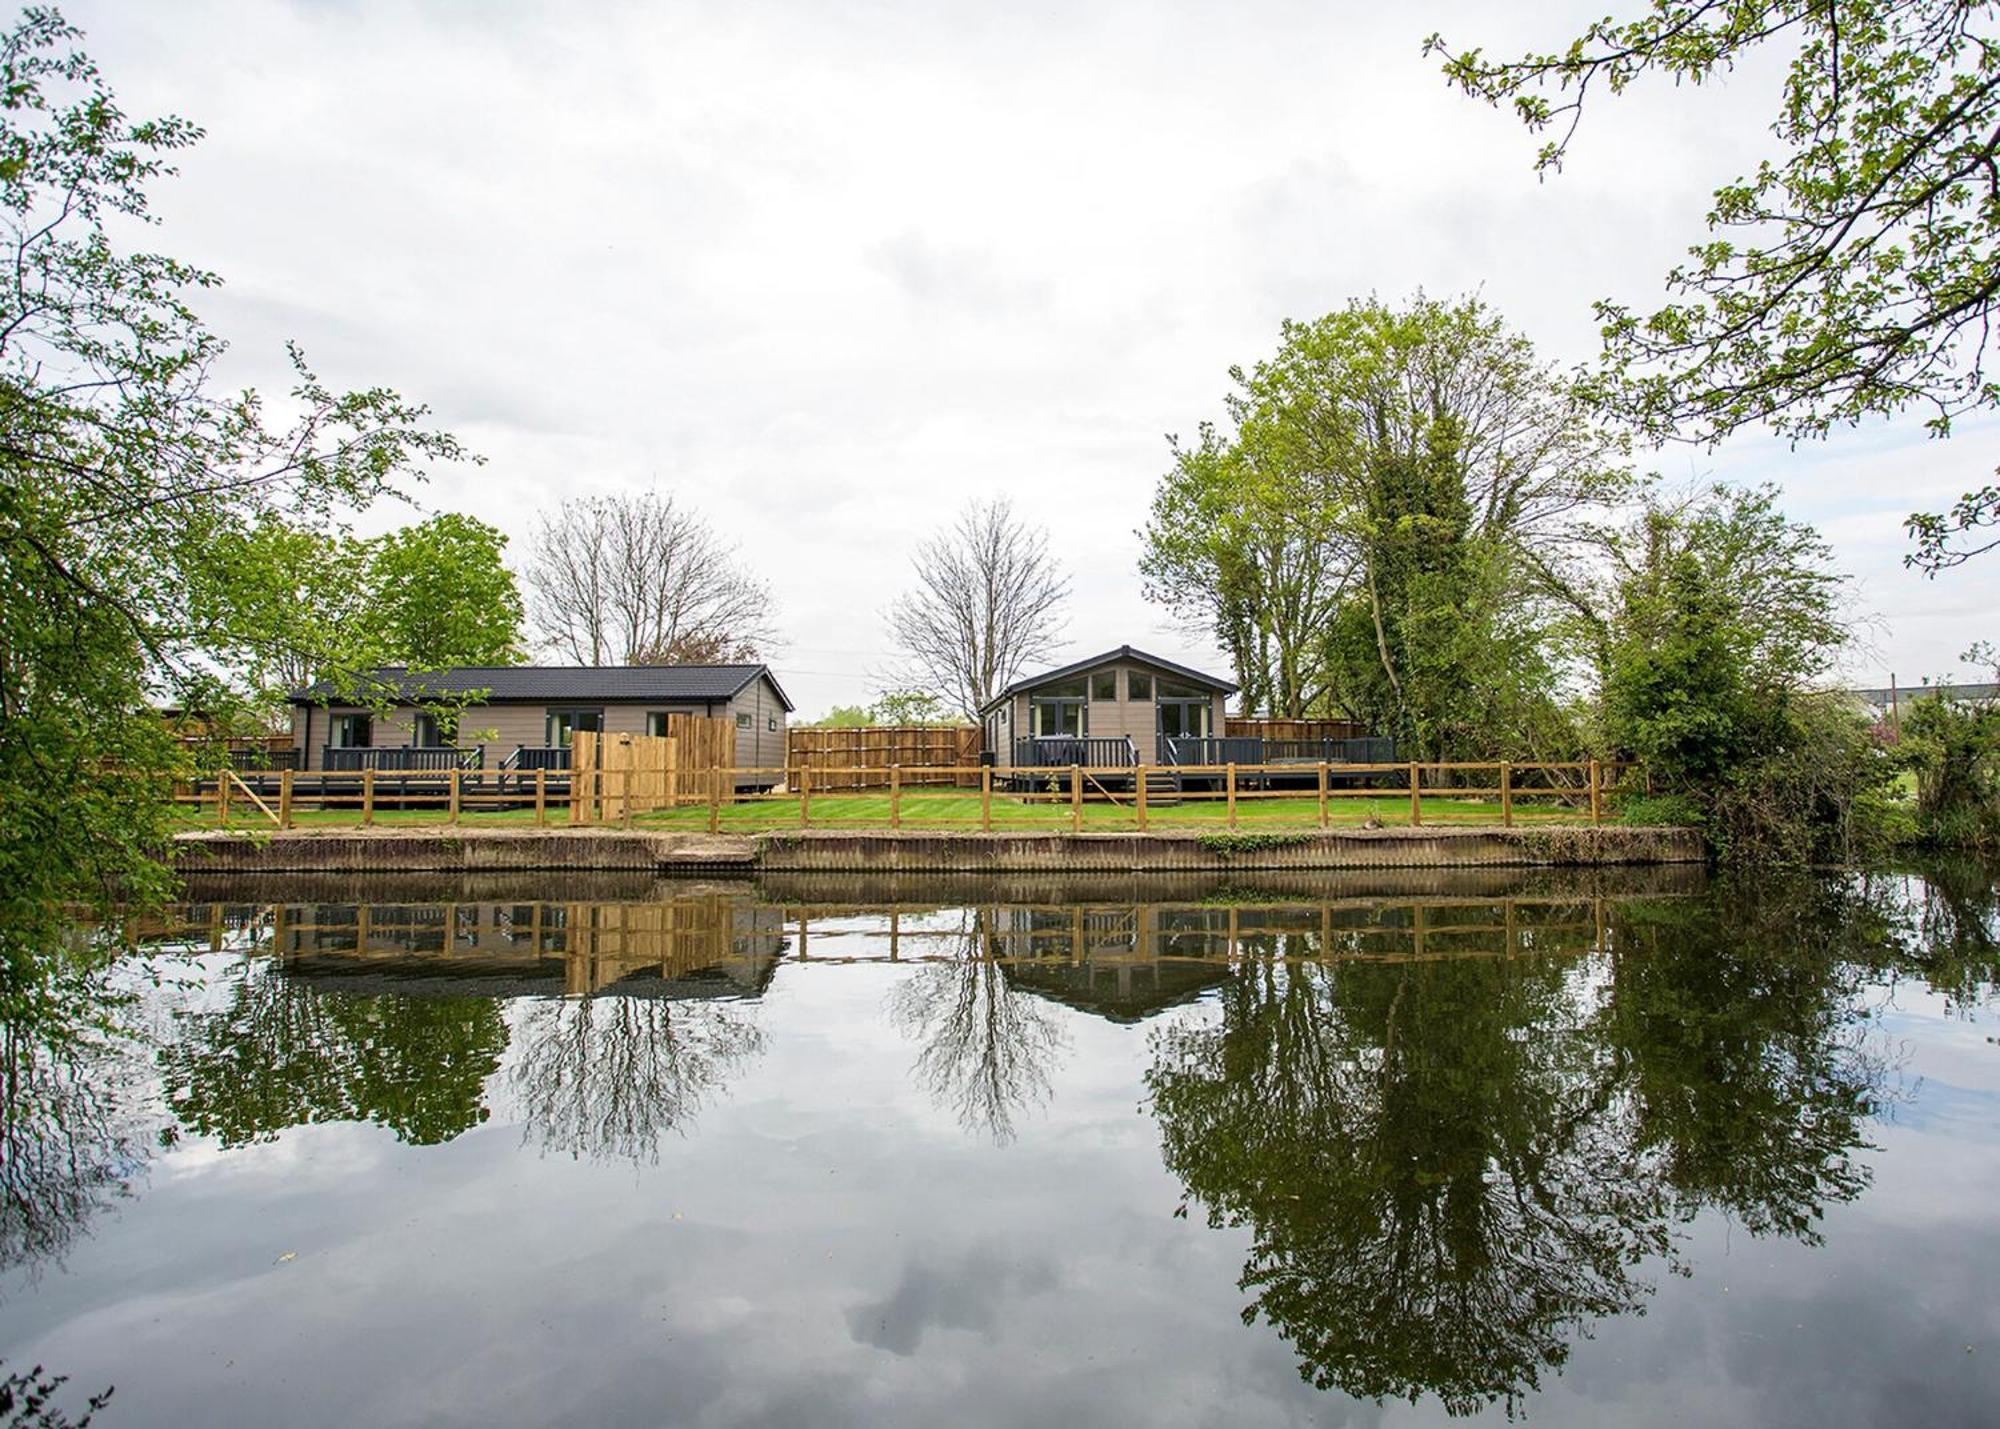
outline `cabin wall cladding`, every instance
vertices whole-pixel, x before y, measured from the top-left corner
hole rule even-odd
[[[790,728],[787,739],[787,769],[809,771],[813,790],[828,791],[888,786],[891,765],[903,766],[900,782],[905,786],[946,785],[977,787],[980,783],[976,770],[983,747],[983,732],[979,726],[874,726],[842,728]],[[966,773],[921,775],[907,772],[922,767],[957,769]]]
[[[593,819],[624,819],[627,815],[705,803],[717,794],[725,801],[734,801],[734,780],[713,775],[713,771],[733,768],[737,733],[732,720],[689,715],[667,715],[665,736],[577,731],[571,750],[572,768]]]

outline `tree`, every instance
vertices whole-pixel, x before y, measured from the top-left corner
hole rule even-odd
[[[1229,437],[1205,429],[1161,484],[1142,560],[1150,595],[1182,613],[1205,613],[1235,661],[1248,708],[1291,714],[1342,712],[1365,719],[1431,757],[1525,728],[1552,681],[1540,642],[1539,608],[1569,576],[1571,522],[1626,490],[1623,443],[1597,425],[1575,391],[1477,299],[1441,301],[1419,296],[1400,310],[1370,299],[1308,323],[1286,322],[1277,354],[1247,370],[1233,369]]]
[[[698,513],[657,492],[567,500],[542,517],[533,541],[527,573],[531,612],[543,642],[580,664],[728,663],[751,660],[773,639],[773,602],[768,586],[740,565],[735,552]]]
[[[1186,629],[1214,637],[1230,655],[1243,709],[1299,718],[1323,712],[1334,696],[1320,648],[1324,632],[1348,590],[1355,564],[1353,534],[1341,520],[1324,472],[1279,461],[1260,461],[1258,452],[1225,441],[1205,422],[1191,447],[1172,442],[1173,467],[1156,492],[1140,561],[1146,598],[1166,608]]]
[[[1562,50],[1495,62],[1475,48],[1454,53],[1434,34],[1425,52],[1444,54],[1447,79],[1470,96],[1509,104],[1532,132],[1555,131],[1536,159],[1539,171],[1559,170],[1593,91],[1617,94],[1649,73],[1698,86],[1780,42],[1793,47],[1773,132],[1780,152],[1751,174],[1717,188],[1706,221],[1711,232],[1665,280],[1676,301],[1642,317],[1620,302],[1598,302],[1606,358],[1601,398],[1654,437],[1713,441],[1755,422],[1797,439],[1912,407],[1928,411],[1931,431],[1943,436],[1959,414],[2000,404],[2000,386],[1984,372],[1986,345],[2000,297],[2000,35],[1991,7],[1968,0],[1829,0],[1809,4],[1794,0],[1652,0],[1639,15],[1599,19]],[[2000,485],[1968,492],[1949,513],[1912,515],[1913,564],[1933,572],[2000,543],[1976,535],[2000,520]]]
[[[911,559],[917,587],[897,600],[888,615],[893,638],[903,654],[907,684],[941,692],[965,719],[976,721],[993,696],[1035,662],[1045,660],[1061,645],[1062,607],[1069,594],[1068,577],[1049,549],[1047,532],[1017,518],[1009,500],[969,503],[952,523],[925,540]]]
[[[391,652],[385,661],[428,670],[460,665],[505,665],[520,659],[523,602],[513,575],[503,562],[506,537],[491,525],[458,513],[445,513],[366,543],[367,628]]]
[[[1849,857],[1867,830],[1870,801],[1886,779],[1887,766],[1867,741],[1858,713],[1815,687],[1848,637],[1839,602],[1844,579],[1833,570],[1831,549],[1813,529],[1784,517],[1770,488],[1747,492],[1717,485],[1675,504],[1653,497],[1633,523],[1606,543],[1616,581],[1603,694],[1605,735],[1614,749],[1644,761],[1657,788],[1676,797],[1731,854],[1799,861]]]
[[[149,224],[148,187],[201,132],[185,119],[129,120],[80,44],[80,34],[51,9],[31,8],[0,41],[0,244],[8,258],[0,285],[0,830],[0,998],[45,972],[73,910],[160,897],[170,875],[154,854],[169,830],[168,777],[180,768],[180,751],[160,722],[134,717],[154,702],[209,710],[229,698],[205,656],[208,634],[191,616],[187,592],[228,584],[230,541],[273,515],[310,523],[365,503],[429,461],[461,458],[457,442],[424,426],[425,411],[383,388],[340,393],[320,382],[294,347],[288,421],[273,422],[256,392],[219,392],[210,376],[224,346],[188,305],[216,276],[162,254],[128,251],[120,240]]]
[[[253,705],[278,706],[290,692],[330,674],[395,664],[420,669],[511,663],[520,657],[521,596],[502,558],[506,537],[473,517],[447,513],[367,540],[291,524],[272,515],[221,539],[218,556],[227,562],[226,572],[189,592],[190,609],[209,630],[208,645]]]

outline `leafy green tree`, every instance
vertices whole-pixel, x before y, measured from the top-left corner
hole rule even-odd
[[[1284,713],[1347,712],[1406,739],[1414,754],[1437,755],[1527,728],[1547,705],[1552,666],[1541,650],[1543,611],[1569,564],[1565,526],[1626,490],[1622,443],[1596,426],[1570,387],[1477,299],[1442,302],[1420,296],[1401,309],[1370,299],[1309,323],[1286,323],[1276,355],[1232,376],[1230,437],[1205,428],[1196,446],[1181,448],[1156,497],[1142,560],[1149,594],[1186,619],[1204,618],[1231,653],[1249,706]]]
[[[857,728],[869,726],[875,722],[871,709],[862,705],[836,705],[831,708],[827,714],[815,721],[810,722],[810,727],[835,728]]]
[[[1952,698],[1940,689],[1915,699],[1901,720],[1896,742],[1895,761],[1915,776],[1917,837],[1935,846],[1989,850],[2000,846],[2000,700]],[[1967,663],[1995,662],[1992,645],[1980,641],[1964,655]]]
[[[503,559],[506,537],[492,526],[460,513],[446,513],[392,532],[366,543],[367,622],[390,653],[388,661],[424,670],[460,665],[503,665],[520,660],[524,601]]]
[[[158,721],[135,717],[155,702],[212,710],[229,699],[204,655],[208,633],[191,615],[188,592],[228,584],[230,541],[273,515],[308,523],[366,502],[423,462],[461,457],[457,442],[424,426],[426,412],[382,388],[340,393],[319,382],[295,348],[287,423],[273,423],[257,394],[220,392],[210,377],[224,346],[189,306],[215,275],[161,254],[129,250],[121,239],[146,231],[149,187],[200,131],[184,119],[130,120],[60,14],[36,6],[0,38],[0,238],[10,258],[0,288],[0,979],[15,983],[43,972],[74,906],[159,896],[168,875],[152,856],[168,830],[167,778],[181,766],[178,748]]]
[[[1564,48],[1497,62],[1476,48],[1454,52],[1434,34],[1425,50],[1444,54],[1447,79],[1469,95],[1510,106],[1532,132],[1553,132],[1536,161],[1543,173],[1560,168],[1592,94],[1617,94],[1651,74],[1695,88],[1782,44],[1791,51],[1773,132],[1778,154],[1714,191],[1707,236],[1665,280],[1673,302],[1643,315],[1618,302],[1599,302],[1606,362],[1602,398],[1653,436],[1711,441],[1756,422],[1792,437],[1817,437],[1865,418],[1916,407],[1939,435],[1961,414],[2000,403],[2000,386],[1983,371],[1988,334],[2000,309],[2000,195],[1991,179],[2000,158],[2000,34],[1992,7],[1972,0],[1740,0],[1651,0],[1635,13],[1596,20]],[[1912,515],[1913,563],[1933,571],[1994,547],[2000,485],[1968,492],[1949,512]]]
[[[1832,552],[1817,532],[1782,515],[1772,488],[1747,492],[1717,485],[1674,504],[1649,495],[1646,509],[1630,526],[1605,540],[1616,582],[1605,616],[1604,735],[1615,750],[1643,761],[1658,788],[1695,812],[1720,847],[1734,856],[1806,861],[1849,857],[1865,841],[1888,770],[1856,713],[1841,698],[1814,689],[1848,636],[1840,607],[1843,578],[1834,570]]]

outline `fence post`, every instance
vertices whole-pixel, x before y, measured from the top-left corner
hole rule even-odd
[[[1417,762],[1411,761],[1408,767],[1408,771],[1412,826],[1421,826],[1421,799],[1420,768]]]
[[[375,769],[366,767],[363,771],[362,804],[361,813],[363,826],[372,826],[374,815],[374,797]]]
[[[448,771],[449,811],[448,822],[454,825],[459,822],[461,793],[460,786],[460,769],[454,764]]]
[[[1589,792],[1591,819],[1593,825],[1600,824],[1602,815],[1601,800],[1601,787],[1600,764],[1598,760],[1593,758],[1589,763]]]
[[[1147,778],[1148,768],[1142,764],[1136,767],[1135,804],[1137,829],[1143,833],[1147,828]]]
[[[800,828],[809,828],[809,810],[811,783],[811,766],[801,766],[799,816]]]
[[[1327,761],[1323,760],[1318,763],[1317,776],[1318,824],[1324,830],[1329,824],[1328,788],[1329,784],[1329,767]]]
[[[584,771],[577,765],[573,745],[569,761],[568,797],[568,822],[573,826],[582,823],[581,792],[581,784]]]
[[[889,770],[889,787],[890,823],[892,830],[900,830],[900,764],[892,764]]]
[[[292,827],[293,771],[288,769],[281,772],[280,793],[279,827],[288,831]]]
[[[980,815],[982,832],[991,832],[992,767],[983,765],[980,770],[981,780],[981,810]]]
[[[708,831],[713,834],[719,832],[719,827],[723,770],[719,765],[710,769],[708,808]]]
[[[1080,832],[1082,827],[1081,778],[1080,765],[1072,764],[1070,771],[1071,828],[1073,833]]]
[[[534,812],[536,827],[546,827],[546,768],[538,768],[535,772],[535,799]]]
[[[1503,827],[1513,827],[1513,809],[1512,768],[1511,762],[1503,762],[1500,766],[1500,792]]]
[[[217,805],[219,821],[223,827],[228,827],[230,812],[230,794],[228,773],[226,769],[217,776]]]
[[[632,766],[628,765],[621,769],[621,826],[628,829],[632,826],[633,811],[632,806],[632,786],[634,770]]]

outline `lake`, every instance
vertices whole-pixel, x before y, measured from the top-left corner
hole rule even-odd
[[[44,1016],[1,1029],[6,1105],[0,1244],[0,1359],[68,1377],[62,1405],[112,1387],[95,1425],[1373,1425],[1510,1415],[1538,1424],[1990,1425],[2000,1404],[2000,1028],[1993,873],[1960,866],[1918,873],[1729,882],[1692,869],[1324,875],[1235,882],[804,878],[753,885],[579,877],[499,883],[298,878],[189,888],[189,903],[76,939],[132,947]]]

